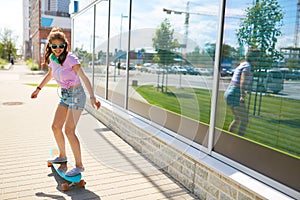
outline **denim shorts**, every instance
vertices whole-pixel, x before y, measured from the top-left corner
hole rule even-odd
[[[61,99],[59,103],[59,105],[66,107],[69,109],[76,110],[83,110],[85,106],[86,100],[86,96],[83,88],[80,84],[80,86],[75,86],[77,87],[67,89],[61,88]]]
[[[237,107],[240,106],[240,88],[236,86],[229,86],[225,92],[224,94],[225,100],[227,104],[228,105],[233,107]]]

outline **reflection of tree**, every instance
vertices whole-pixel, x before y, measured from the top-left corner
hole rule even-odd
[[[174,31],[171,27],[170,23],[168,19],[163,19],[165,20],[161,23],[160,28],[157,29],[155,33],[156,34],[154,38],[152,39],[153,43],[153,46],[157,52],[157,56],[159,57],[159,62],[163,65],[168,65],[173,63],[174,61],[174,50],[180,47],[178,40],[173,38]]]
[[[287,58],[286,61],[286,67],[290,69],[292,69],[299,68],[300,70],[299,61],[297,58]]]
[[[223,44],[222,47],[222,53],[221,57],[222,59],[226,59],[237,60],[238,58],[237,53],[238,51],[233,47],[227,44]],[[209,54],[213,61],[215,60],[216,43],[206,43],[205,46],[205,51]]]
[[[246,14],[245,18],[241,22],[240,27],[237,32],[238,41],[241,46],[246,45],[249,47],[255,47],[259,49],[263,52],[264,62],[259,65],[267,68],[272,66],[272,64],[282,58],[282,56],[279,51],[274,48],[277,42],[277,37],[281,35],[280,27],[282,26],[283,12],[277,0],[256,0],[256,2],[253,6],[246,9]]]
[[[245,45],[250,48],[253,47],[258,48],[261,52],[260,61],[255,70],[254,76],[257,76],[257,85],[255,94],[254,98],[253,113],[254,116],[256,113],[256,108],[258,111],[258,115],[260,115],[260,111],[262,100],[262,91],[260,88],[264,78],[264,74],[266,73],[266,69],[274,66],[274,63],[282,59],[283,57],[278,50],[274,49],[277,42],[277,37],[281,35],[280,27],[282,26],[283,12],[277,0],[256,0],[256,2],[253,6],[246,9],[246,14],[245,18],[241,22],[240,27],[237,32],[237,36],[240,47]],[[249,95],[248,108],[249,110],[251,96],[251,92]],[[258,92],[260,93],[258,103],[258,109],[256,105],[257,101]]]
[[[76,47],[74,51],[76,52],[74,52],[81,61],[82,62],[82,66],[84,66],[87,62],[91,60],[91,54],[89,53],[81,47],[81,48]]]
[[[177,39],[174,39],[173,35],[175,30],[171,28],[171,25],[168,19],[164,19],[159,28],[158,28],[155,33],[155,37],[151,40],[153,41],[153,46],[157,52],[157,53],[154,57],[155,61],[159,63],[165,67],[173,63],[174,63],[174,59],[176,55],[174,50],[180,47],[180,45]],[[163,72],[162,80],[164,80],[165,73]],[[163,91],[163,81],[162,83],[162,93]]]

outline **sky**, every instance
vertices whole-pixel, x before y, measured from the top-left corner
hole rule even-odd
[[[23,36],[23,11],[22,7],[23,5],[23,1],[21,0],[0,0],[0,31],[2,32],[4,28],[6,28],[12,30],[14,36],[17,36],[17,48],[20,48],[22,44]]]
[[[162,11],[162,7],[180,10],[185,10],[186,0],[161,1],[156,0],[146,1],[132,0],[135,2],[134,11],[139,11],[139,14],[133,26],[140,28],[150,28],[143,26],[148,24],[153,28],[157,27],[150,25],[152,21],[157,21],[165,17],[170,17],[171,21],[174,22],[175,31],[184,34],[184,27],[183,25],[184,15],[167,15]],[[23,35],[23,0],[0,0],[0,30],[7,28],[13,31],[13,35],[18,37],[17,44],[18,49],[22,45]],[[296,13],[296,5],[298,0],[278,0],[278,1],[285,11],[283,35],[279,40],[280,46],[285,46],[291,44],[294,36]],[[211,23],[215,23],[210,21],[203,16],[191,15],[190,18],[190,37],[198,43],[202,43],[206,41],[210,42],[209,31],[215,31],[208,28],[213,27]],[[219,0],[190,0],[190,5],[191,9],[190,12],[205,12],[205,10],[201,10],[201,8],[209,8],[208,11],[217,13],[218,11]],[[244,9],[251,4],[254,0],[227,0],[227,8],[229,8],[229,14],[232,13],[239,15],[242,11],[241,7]],[[233,22],[228,24],[226,28],[234,31],[238,22],[237,20],[233,20]],[[115,28],[114,32],[119,33],[120,16],[117,14],[116,19]],[[207,34],[199,37],[198,33],[207,29]],[[125,9],[124,13],[128,12],[127,9],[127,5],[117,7],[121,9]],[[127,20],[123,20],[123,26],[126,27]],[[139,6],[138,2],[143,2]],[[160,19],[158,20],[152,20],[155,18]],[[127,1],[128,0],[124,0],[125,5]],[[217,23],[213,25],[217,27]],[[286,26],[290,26],[290,28],[286,28]],[[121,12],[116,10],[117,13]],[[135,9],[138,6],[140,8]],[[233,42],[232,40],[227,42]],[[196,33],[194,36],[193,33]]]

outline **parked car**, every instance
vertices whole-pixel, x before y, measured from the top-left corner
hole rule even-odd
[[[299,77],[295,70],[291,70],[287,68],[280,68],[280,70],[282,73],[285,80],[295,80],[299,79]]]
[[[221,71],[220,69],[221,77],[229,76],[232,76],[234,72],[235,69],[231,66],[221,66]]]
[[[187,70],[187,74],[192,75],[200,75],[199,71],[198,71],[193,67],[187,65],[183,67]]]
[[[283,90],[284,80],[283,74],[282,74],[280,70],[276,69],[271,69],[264,72],[254,72],[253,78],[252,81],[252,91],[259,91],[264,92],[271,91],[276,94]]]
[[[102,63],[102,61],[100,60],[94,60],[94,65],[101,65]],[[89,65],[92,65],[92,61],[91,62],[90,60]]]
[[[294,69],[293,72],[297,77],[297,81],[298,80],[300,79],[300,70],[298,70]]]
[[[187,74],[187,70],[181,66],[172,66],[171,69],[173,73],[178,74],[185,74],[183,75]]]
[[[126,70],[127,63],[121,63],[120,68]],[[135,70],[135,65],[132,63],[130,63],[129,68],[129,70]]]
[[[149,72],[155,74],[160,74],[164,72],[166,72],[166,70],[161,67],[157,64],[154,64],[149,67]]]
[[[151,63],[144,63],[143,65],[139,66],[138,70],[139,68],[139,71],[144,72],[150,72],[150,69],[152,65]]]
[[[212,76],[213,74],[213,69],[211,68],[196,68],[196,69],[199,73],[201,75],[208,76]]]

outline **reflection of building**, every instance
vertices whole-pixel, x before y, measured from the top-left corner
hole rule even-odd
[[[281,48],[280,51],[283,56],[284,56],[284,60],[285,66],[279,66],[282,67],[297,68],[300,64],[300,48],[294,47],[287,47],[285,48]]]
[[[25,59],[31,58],[41,66],[42,60],[45,44],[47,41],[47,36],[52,28],[53,27],[58,27],[62,28],[71,44],[71,21],[69,12],[69,8],[70,0],[23,0],[24,18],[24,37],[24,41]]]

